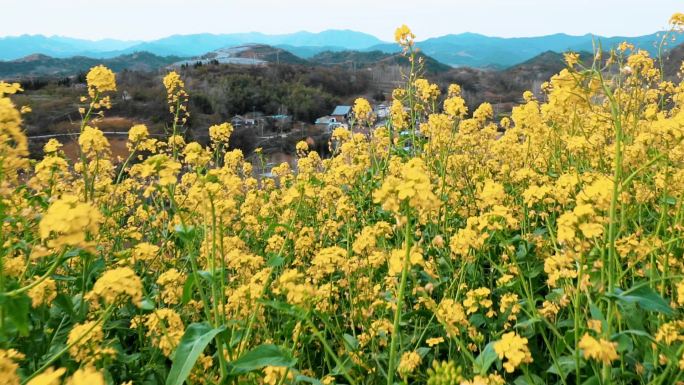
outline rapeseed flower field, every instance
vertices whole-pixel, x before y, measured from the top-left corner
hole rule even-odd
[[[543,99],[528,91],[510,116],[497,121],[488,102],[470,112],[456,83],[443,92],[422,77],[411,30],[403,25],[394,35],[413,64],[403,86],[393,92],[390,123],[374,129],[374,116],[367,100],[356,100],[352,129],[336,128],[329,143],[334,156],[324,160],[304,142],[298,143],[296,169],[285,163],[272,169],[273,178],[259,178],[240,150],[227,150],[233,127],[227,123],[209,127],[211,144],[186,143],[183,133],[190,112],[183,79],[174,71],[164,77],[170,114],[168,139],[154,139],[143,124],[132,126],[128,138],[129,157],[116,163],[98,123],[111,105],[110,94],[117,89],[115,73],[100,65],[91,69],[80,105],[79,160],[70,162],[55,139],[46,143],[42,160],[30,161],[21,115],[30,111],[14,105],[9,96],[21,91],[19,85],[0,82],[0,383],[9,385],[248,384],[428,384],[432,385],[651,384],[684,384],[684,82],[666,81],[657,60],[626,43],[609,52],[597,51],[591,64],[581,63],[577,54],[566,54],[567,68],[543,84]],[[671,18],[669,35],[684,30],[684,13]]]

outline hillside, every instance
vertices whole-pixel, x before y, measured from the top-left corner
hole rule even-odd
[[[469,67],[458,67],[437,76],[437,81],[443,85],[454,83],[459,84],[462,88],[465,99],[471,110],[484,101],[489,101],[495,104],[496,113],[506,113],[519,102],[524,91],[531,91],[541,98],[540,87],[542,83],[566,67],[563,54],[550,51],[547,51],[521,63],[503,70],[487,70]],[[592,59],[592,55],[584,51],[580,56],[580,60],[587,63]]]
[[[357,68],[367,68],[385,64],[393,65],[408,66],[410,65],[407,57],[397,53],[385,53],[381,51],[325,51],[310,58],[309,62],[313,64],[326,66],[335,65],[342,65]],[[424,68],[427,73],[440,73],[449,71],[452,67],[440,62],[429,56],[421,52],[416,55],[424,60]]]
[[[521,79],[537,81],[546,81],[554,75],[558,73],[566,67],[565,59],[563,54],[551,51],[547,51],[539,55],[522,63],[513,66],[501,72],[503,75],[517,79]],[[580,61],[590,66],[593,54],[585,51],[580,53]]]
[[[360,66],[368,65],[388,58],[394,55],[377,50],[373,51],[355,51],[351,50],[337,51],[328,50],[317,54],[308,59],[310,62],[319,65],[338,65],[354,63]]]
[[[183,65],[196,65],[197,63],[206,64],[214,63],[219,64],[254,65],[261,65],[269,63],[292,64],[307,64],[307,61],[283,49],[261,44],[250,44],[218,49],[200,56],[176,62],[173,65],[177,67]]]
[[[195,57],[183,59],[172,56],[160,56],[147,52],[141,52],[104,59],[98,59],[81,56],[66,58],[56,58],[41,54],[32,54],[17,60],[4,62],[0,61],[0,78],[43,77],[70,76],[86,70],[98,64],[104,64],[118,72],[125,69],[144,71],[151,71],[171,65],[175,67],[213,64],[251,65],[280,64],[325,66],[341,66],[356,69],[393,65],[405,67],[409,66],[408,59],[402,55],[371,51],[346,50],[342,51],[325,51],[307,59],[302,58],[282,48],[261,44],[248,44],[218,49]],[[425,71],[429,73],[442,73],[448,71],[452,68],[420,52],[418,56],[423,58]]]
[[[671,79],[676,78],[684,62],[684,44],[681,44],[668,51],[664,57],[663,65],[663,69],[666,76]]]
[[[6,79],[36,76],[42,77],[59,76],[71,76],[86,71],[96,65],[103,64],[117,72],[124,70],[151,71],[178,61],[180,57],[162,57],[146,52],[139,52],[108,59],[98,59],[80,56],[68,58],[56,58],[39,54],[30,55],[18,60],[4,62],[0,61],[0,78]]]

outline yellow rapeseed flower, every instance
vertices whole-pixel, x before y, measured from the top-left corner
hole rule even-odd
[[[619,359],[616,349],[617,345],[618,344],[604,339],[595,339],[586,332],[577,345],[582,351],[584,358],[590,359],[601,362],[605,364],[609,364],[613,361]]]
[[[130,299],[135,305],[139,306],[142,300],[142,283],[140,279],[130,267],[122,267],[105,271],[99,279],[95,283],[92,290],[88,295],[89,299],[101,299],[108,304],[112,304],[122,299],[126,300]]]
[[[231,135],[234,129],[230,123],[223,123],[219,125],[213,125],[209,127],[209,135],[212,141],[216,143],[228,143]]]
[[[104,375],[92,366],[87,366],[77,370],[66,383],[66,385],[105,385]]]
[[[40,237],[44,240],[48,240],[48,246],[52,248],[60,248],[64,246],[72,246],[81,247],[90,245],[86,242],[87,233],[97,234],[102,218],[100,212],[89,203],[80,202],[79,198],[73,195],[66,194],[60,199],[52,203],[39,223],[39,227]]]
[[[506,362],[502,364],[507,373],[511,373],[515,371],[515,368],[524,363],[531,363],[533,360],[527,344],[528,340],[522,337],[513,332],[503,334],[501,340],[494,343],[493,347],[500,359],[506,358]]]
[[[421,358],[419,354],[414,351],[409,352],[404,352],[396,369],[402,378],[406,378],[410,374],[414,372],[421,362]]]
[[[6,385],[20,385],[20,380],[17,371],[20,368],[17,362],[23,359],[24,355],[13,349],[6,350],[0,349],[0,376],[3,380]]]
[[[60,368],[56,370],[52,368],[48,368],[42,373],[36,376],[25,385],[58,385],[61,383],[60,379],[65,372],[66,372],[66,368]]]
[[[116,91],[116,87],[115,74],[108,68],[102,65],[97,65],[99,66],[92,67],[86,76],[88,91],[91,98],[95,98],[96,94],[100,94],[109,91]]]
[[[55,299],[57,295],[57,290],[56,283],[52,278],[47,278],[40,283],[29,290],[28,295],[32,301],[32,307],[36,308],[42,305],[51,303]],[[37,280],[38,276],[35,277]]]
[[[413,44],[413,40],[415,39],[415,35],[411,31],[409,27],[403,24],[395,30],[395,41],[399,44],[403,46],[409,46]]]
[[[678,12],[672,15],[669,21],[670,24],[676,27],[684,27],[684,13]]]
[[[362,98],[357,98],[354,103],[353,108],[353,113],[356,120],[361,124],[373,124],[374,118],[372,108],[370,104],[366,99]]]

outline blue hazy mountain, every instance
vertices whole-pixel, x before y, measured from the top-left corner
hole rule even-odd
[[[42,54],[57,58],[80,56],[95,58],[109,58],[144,51],[160,56],[196,57],[218,49],[256,43],[282,48],[302,58],[310,58],[324,51],[336,52],[352,50],[363,51],[380,51],[386,53],[394,53],[400,50],[396,44],[384,42],[369,34],[348,30],[328,30],[318,33],[304,32],[276,35],[271,35],[255,32],[248,33],[175,35],[151,41],[124,41],[111,39],[94,41],[53,36],[29,35],[0,38],[0,60],[13,60],[34,54]],[[426,54],[441,62],[455,67],[464,66],[483,68],[506,68],[530,59],[544,52],[591,51],[599,43],[605,51],[625,40],[653,54],[657,54],[657,44],[661,39],[659,33],[634,37],[604,37],[587,34],[578,36],[559,34],[535,37],[508,38],[494,37],[472,33],[460,33],[431,38],[417,42],[417,46]],[[677,34],[672,46],[684,42],[684,35]]]
[[[509,38],[493,37],[472,33],[463,33],[442,36],[417,42],[416,46],[428,55],[443,63],[456,67],[460,66],[506,68],[530,59],[547,51],[560,52],[574,51],[579,52],[586,51],[591,52],[600,45],[604,51],[612,48],[624,41],[630,42],[638,48],[647,50],[653,55],[657,54],[658,44],[662,38],[662,34],[655,33],[648,35],[633,37],[605,37],[588,34],[579,36],[563,34],[557,34],[535,37]],[[383,44],[369,48],[372,50],[380,50],[384,52],[390,52],[398,49],[395,44]],[[680,34],[674,34],[675,41],[667,44],[671,47],[684,42],[684,36]]]
[[[39,35],[27,35],[0,38],[0,60],[14,60],[33,54],[41,54],[54,57],[85,56],[97,58],[107,58],[129,53],[146,51],[161,56],[173,55],[186,57],[197,56],[217,49],[253,43],[275,46],[300,47],[312,47],[313,54],[327,50],[364,49],[384,42],[369,34],[348,30],[327,30],[318,33],[302,32],[279,35],[269,35],[261,33],[209,34],[174,35],[156,40],[143,42],[137,41],[104,40],[92,41],[54,36],[50,37]]]
[[[68,57],[81,55],[95,57],[100,55],[109,56],[107,52],[122,50],[141,43],[140,41],[126,41],[111,39],[98,40],[94,41],[82,39],[78,39],[59,36],[27,35],[20,36],[0,37],[0,60],[12,60],[35,54],[41,54],[56,57]]]

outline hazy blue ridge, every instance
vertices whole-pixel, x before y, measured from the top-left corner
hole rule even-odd
[[[107,59],[144,51],[158,56],[197,57],[216,50],[248,44],[263,44],[283,49],[301,58],[308,59],[324,52],[354,51],[395,53],[400,50],[397,44],[385,42],[369,34],[348,30],[329,30],[316,33],[302,31],[290,34],[272,35],[255,32],[227,34],[208,34],[174,35],[147,42],[108,39],[93,41],[55,36],[29,35],[0,38],[0,60],[8,61],[20,59],[29,55],[41,54],[56,58],[78,56],[101,59]],[[624,41],[632,43],[639,48],[648,50],[653,56],[657,54],[657,44],[661,38],[656,34],[633,37],[604,37],[587,34],[575,36],[560,33],[546,36],[511,38],[492,37],[474,33],[463,33],[440,36],[417,42],[416,46],[427,55],[442,63],[455,67],[466,66],[481,68],[508,68],[548,51],[558,52],[573,51],[592,51],[599,43],[605,51]],[[671,46],[684,42],[684,35],[675,34],[676,41]]]

